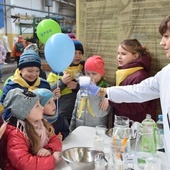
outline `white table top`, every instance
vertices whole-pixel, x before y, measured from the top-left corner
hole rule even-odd
[[[63,141],[63,150],[74,147],[94,147],[94,143],[95,129],[94,127],[80,126],[79,126]],[[167,159],[166,154],[162,152],[157,152],[157,154],[161,161],[161,170],[170,170],[170,166]],[[67,163],[63,160],[61,160],[56,166],[55,170],[71,170],[71,169]],[[105,136],[105,146],[104,151],[105,153],[109,153],[110,151],[111,138],[106,135]],[[108,169],[109,170],[109,166]]]

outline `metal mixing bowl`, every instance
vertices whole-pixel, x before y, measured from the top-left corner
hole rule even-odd
[[[86,147],[73,147],[75,148],[70,148],[63,151],[62,153],[62,157],[69,165],[73,170],[93,170],[95,167],[95,155],[99,153],[103,153],[103,152],[99,150],[95,150],[94,148]]]

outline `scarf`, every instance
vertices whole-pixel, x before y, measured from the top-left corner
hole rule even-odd
[[[57,112],[53,115],[48,115],[44,113],[43,116],[47,121],[51,124],[57,121],[58,117],[58,111],[55,111]]]
[[[125,80],[127,77],[135,72],[143,69],[143,67],[136,67],[132,68],[118,70],[116,72],[116,86],[119,86],[121,82]]]
[[[88,98],[82,97],[80,103],[78,113],[78,119],[82,116],[82,112],[85,106],[85,104],[86,104],[88,112],[94,117],[95,117],[95,115],[90,104],[90,102]],[[99,87],[107,87],[108,84],[107,83],[105,78],[101,78],[103,79],[97,84]]]
[[[37,88],[40,84],[40,78],[38,77],[34,84],[31,86],[24,80],[20,74],[20,70],[18,69],[17,69],[14,74],[14,75],[11,79],[12,81],[19,84],[20,86],[28,88],[28,90],[32,90],[31,91]]]
[[[35,130],[41,139],[39,140],[41,140],[40,143],[40,148],[42,148],[48,144],[49,140],[47,129],[45,127],[42,121],[40,120],[37,121],[30,124],[34,125],[33,126]],[[25,130],[25,122],[21,120],[17,120],[17,129],[19,129],[24,135],[25,136],[28,138],[28,137]]]

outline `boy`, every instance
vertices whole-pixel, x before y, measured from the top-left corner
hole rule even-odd
[[[81,42],[75,39],[73,39],[73,42],[75,46],[75,55],[73,60],[71,64],[61,75],[57,75],[57,73],[51,72],[46,80],[50,83],[52,91],[58,87],[60,88],[61,92],[61,96],[58,100],[58,113],[65,118],[66,122],[68,125],[69,126],[72,115],[72,111],[73,111],[77,93],[79,89],[78,77],[84,74],[84,62],[82,58],[84,53],[84,51],[83,46]]]
[[[39,89],[37,89],[33,91],[40,99],[40,104],[44,107],[44,111],[43,116],[49,123],[51,123],[55,131],[55,134],[62,140],[64,140],[69,134],[69,129],[67,125],[66,125],[63,117],[59,115],[58,114],[58,110],[56,108],[55,100],[54,95],[50,90],[43,88]],[[58,97],[60,94],[60,90],[58,90]]]

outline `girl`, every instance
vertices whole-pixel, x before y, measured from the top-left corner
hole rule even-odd
[[[4,100],[4,108],[10,108],[12,116],[9,119],[9,123],[8,123],[6,131],[4,135],[4,139],[6,146],[6,169],[20,170],[28,170],[32,169],[37,170],[41,169],[42,170],[50,170],[54,169],[56,163],[60,160],[60,156],[62,148],[62,144],[60,139],[54,134],[54,130],[51,126],[47,121],[43,119],[43,112],[44,108],[40,104],[39,99],[34,93],[17,88],[16,89],[10,90]]]
[[[141,45],[139,41],[136,39],[127,39],[123,41],[122,41],[118,47],[117,62],[118,60],[118,69],[116,72],[116,86],[125,86],[139,83],[143,80],[149,77],[150,73],[151,63],[151,55],[147,49]],[[134,121],[142,122],[146,117],[146,114],[150,113],[152,117],[155,121],[156,119],[156,100],[146,102],[142,103],[118,103],[110,102],[111,107],[112,105],[113,111],[113,115],[122,116],[125,116]],[[114,116],[113,117],[113,122],[114,120]]]
[[[77,97],[70,125],[70,131],[73,131],[76,127],[81,126],[90,126],[94,127],[97,125],[103,125],[107,126],[109,109],[107,100],[107,98],[105,103],[105,98],[97,97],[90,95],[85,99],[86,98],[81,97],[80,92],[80,90],[77,95]],[[95,55],[87,59],[87,61],[85,63],[85,72],[86,76],[89,76],[94,83],[101,87],[107,87],[107,83],[104,77],[104,61],[103,61],[101,56]]]

